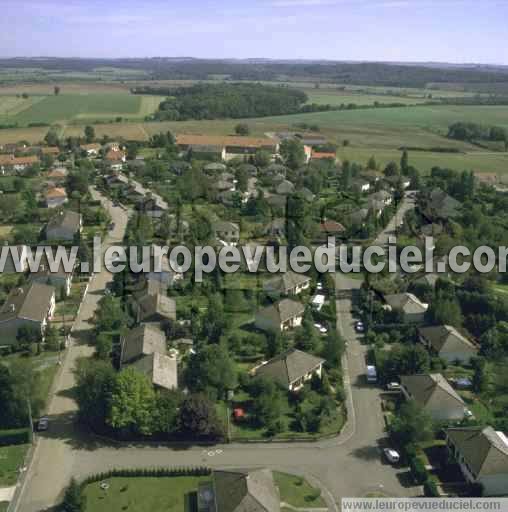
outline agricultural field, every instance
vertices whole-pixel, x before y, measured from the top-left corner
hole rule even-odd
[[[375,103],[384,104],[397,103],[411,105],[423,103],[428,100],[423,97],[394,96],[386,94],[366,94],[361,92],[355,93],[348,91],[341,91],[314,89],[301,89],[306,93],[309,98],[308,103],[339,105],[346,105],[351,104],[362,105],[374,105]]]
[[[64,124],[76,122],[99,121],[105,119],[113,119],[120,117],[130,119],[141,119],[153,113],[164,98],[159,96],[137,96],[129,94],[95,93],[87,93],[85,94],[66,94],[46,96],[34,96],[24,100],[15,96],[0,96],[0,123],[16,123],[20,126],[27,126],[34,123],[43,123],[50,124],[57,123]]]

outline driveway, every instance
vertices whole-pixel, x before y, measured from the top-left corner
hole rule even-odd
[[[352,292],[360,286],[361,282],[337,273],[336,280],[339,297],[337,301],[337,327],[348,343],[347,353],[344,360],[346,389],[348,397],[348,422],[342,433],[335,438],[315,443],[230,444],[211,447],[154,445],[146,446],[118,446],[110,442],[90,438],[80,432],[73,422],[77,406],[70,396],[74,381],[73,370],[77,358],[90,356],[94,350],[84,343],[92,326],[90,321],[106,284],[112,277],[104,270],[92,278],[89,291],[76,321],[73,342],[68,352],[50,408],[51,426],[49,431],[41,436],[16,511],[33,512],[47,509],[58,503],[71,476],[78,478],[112,468],[168,466],[208,466],[214,468],[241,467],[265,467],[303,475],[323,488],[323,496],[331,510],[336,510],[341,497],[356,496],[382,492],[390,496],[414,496],[415,489],[401,484],[404,480],[399,471],[381,462],[380,447],[385,439],[378,389],[365,383],[365,349],[354,330],[351,304]],[[125,212],[102,198],[113,217],[116,227],[112,238],[121,240],[127,220]],[[112,239],[103,244],[105,249]]]

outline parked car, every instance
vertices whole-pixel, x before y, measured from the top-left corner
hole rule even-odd
[[[361,321],[357,321],[355,324],[355,328],[356,332],[361,333],[363,333],[365,330],[364,323]]]
[[[395,450],[388,448],[384,448],[383,452],[387,460],[392,464],[398,463],[400,461],[400,457],[399,453]]]
[[[327,327],[324,326],[318,323],[315,323],[314,326],[318,329],[321,334],[326,334],[328,331]]]
[[[392,391],[399,391],[401,388],[400,383],[395,382],[391,382],[387,384],[387,390]]]
[[[110,231],[114,229],[115,227],[115,223],[113,222],[111,222],[108,227],[108,228]]]
[[[44,431],[48,430],[49,426],[49,418],[47,417],[43,417],[39,419],[37,423],[37,431]]]

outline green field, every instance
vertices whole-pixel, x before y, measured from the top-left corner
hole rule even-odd
[[[412,105],[426,102],[427,100],[423,97],[417,97],[395,96],[384,94],[367,94],[359,92],[354,94],[350,91],[339,91],[315,89],[301,89],[306,93],[309,98],[308,103],[326,104],[335,105],[346,105],[350,104],[363,105],[372,105],[376,103],[382,104],[397,103]]]
[[[137,478],[111,478],[106,480],[110,487],[106,490],[101,490],[99,481],[86,486],[84,492],[86,499],[86,510],[92,512],[123,512],[127,510],[135,512],[189,512],[194,510],[195,496],[199,483],[209,480],[210,477],[141,477]]]
[[[91,120],[113,119],[119,117],[133,119],[142,119],[156,110],[163,97],[157,96],[150,96],[144,97],[127,94],[93,93],[89,94],[66,94],[47,96],[32,96],[28,99],[24,100],[15,96],[0,96],[0,122],[9,123],[16,123],[20,126],[27,126],[32,123],[45,123],[49,124],[58,123],[64,124],[72,122]]]
[[[294,507],[303,508],[315,508],[326,507],[326,504],[320,496],[320,491],[312,486],[303,478],[290,474],[278,472],[274,472],[274,479],[279,489],[281,500],[282,501]]]
[[[11,446],[0,447],[0,487],[9,487],[15,485],[18,477],[18,470],[23,464],[24,458],[28,448],[28,445],[17,445]]]

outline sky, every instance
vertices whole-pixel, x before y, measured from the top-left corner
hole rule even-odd
[[[508,0],[179,0],[0,0],[0,57],[25,56],[89,57],[102,58],[166,56],[170,57],[308,59],[388,61],[425,61],[508,64]]]

